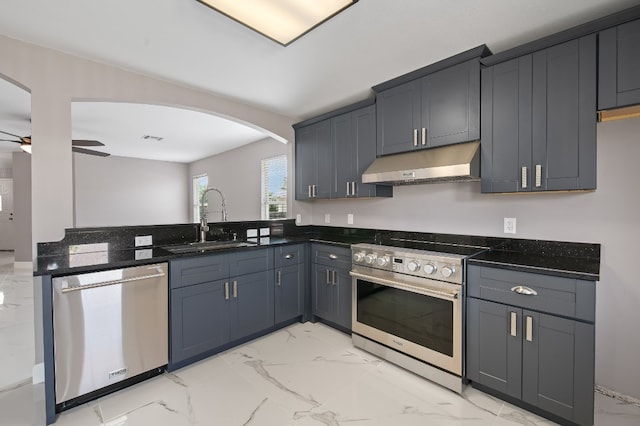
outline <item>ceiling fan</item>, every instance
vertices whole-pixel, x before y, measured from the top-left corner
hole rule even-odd
[[[83,148],[84,147],[90,147],[105,146],[104,143],[94,140],[73,139],[72,142],[72,151],[78,153],[103,157],[109,156],[109,153]],[[17,138],[17,140],[5,139],[0,139],[0,141],[18,143],[25,152],[31,153],[31,136],[20,136],[0,130],[0,133]]]

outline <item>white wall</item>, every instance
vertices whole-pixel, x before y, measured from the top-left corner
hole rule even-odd
[[[208,175],[209,187],[218,187],[225,196],[229,221],[259,220],[261,216],[261,159],[287,154],[293,144],[285,144],[272,139],[266,139],[192,163],[189,168],[189,182],[193,176],[205,173]],[[219,197],[214,193],[209,193],[209,204],[211,212],[208,216],[209,222],[220,221],[220,214],[212,211],[219,211]],[[288,172],[289,188],[292,184],[292,173]]]
[[[65,228],[73,227],[73,194],[71,139],[71,101],[84,99],[144,103],[183,107],[211,113],[238,121],[264,131],[275,139],[292,141],[294,133],[291,125],[295,120],[226,98],[110,66],[16,40],[0,35],[0,50],[2,57],[0,64],[0,73],[30,90],[32,110],[32,162],[33,242],[56,241],[63,237]]]
[[[395,187],[393,199],[365,200],[297,202],[294,213],[302,211],[297,206],[302,205],[308,211],[312,204],[312,217],[302,215],[304,224],[324,225],[324,213],[331,213],[332,226],[346,226],[346,215],[353,212],[356,227],[444,233],[496,236],[505,236],[502,231],[504,217],[517,217],[517,238],[541,239],[598,243],[602,244],[601,279],[597,284],[596,367],[597,384],[640,399],[640,369],[636,367],[640,355],[640,286],[637,281],[637,267],[640,239],[640,192],[637,188],[636,172],[639,166],[640,154],[640,118],[622,121],[598,124],[598,191],[581,193],[553,193],[537,195],[481,195],[479,183],[459,183],[407,186]]]
[[[31,201],[31,156],[25,152],[21,151],[12,153],[13,165],[14,220],[14,250],[15,262],[32,262],[31,232],[32,226],[31,220],[32,216]]]
[[[147,225],[185,223],[189,221],[188,164],[112,156],[101,157],[79,154],[73,154],[74,176],[74,206],[76,227]]]

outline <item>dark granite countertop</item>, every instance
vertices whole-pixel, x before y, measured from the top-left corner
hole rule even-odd
[[[238,250],[249,250],[305,242],[317,242],[345,247],[358,243],[368,243],[429,249],[439,247],[462,250],[460,254],[469,255],[468,264],[494,267],[595,281],[599,279],[600,245],[595,244],[443,234],[318,226],[296,226],[293,220],[275,221],[253,221],[210,224],[212,231],[209,238],[213,240],[225,240],[235,236],[241,241],[252,241],[255,245],[176,254],[163,248],[195,241],[198,236],[198,224],[192,224],[126,227],[69,229],[61,242],[39,243],[34,275],[50,275],[57,276],[120,268],[168,261],[181,258],[207,255]],[[135,236],[153,235],[153,246],[135,248],[133,243]],[[269,237],[248,238],[249,230],[269,228]],[[103,244],[101,249],[93,249],[90,244]]]

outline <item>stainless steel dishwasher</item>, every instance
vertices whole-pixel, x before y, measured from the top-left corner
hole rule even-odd
[[[145,378],[161,373],[168,363],[168,290],[167,263],[53,278],[53,309],[56,409],[60,411]]]

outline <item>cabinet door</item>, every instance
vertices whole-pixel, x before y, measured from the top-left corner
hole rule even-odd
[[[523,335],[522,356],[523,362],[522,399],[526,402],[579,424],[593,425],[594,359],[594,325],[532,311],[524,310],[523,315]]]
[[[352,327],[352,279],[349,273],[349,269],[339,268],[334,269],[335,273],[332,278],[332,282],[334,289],[335,305],[335,318],[334,322],[339,325],[350,331]]]
[[[422,79],[422,126],[425,130],[426,147],[434,147],[480,139],[480,75],[479,60],[474,60],[453,66],[429,75]]]
[[[640,19],[612,28],[608,29],[599,33],[599,54],[598,109],[607,109],[632,105],[640,103],[640,51],[637,46],[640,45]]]
[[[295,264],[286,266],[275,271],[275,324],[293,319],[303,314],[303,306],[304,264]]]
[[[416,80],[383,91],[377,94],[376,98],[377,106],[377,155],[383,155],[404,152],[415,149],[420,135],[413,134],[420,129],[420,80]]]
[[[356,179],[355,168],[356,159],[355,152],[355,142],[352,138],[352,113],[346,113],[331,119],[331,125],[333,149],[333,157],[332,161],[335,166],[335,177],[333,181],[331,196],[333,198],[344,198],[351,195],[351,183]]]
[[[532,93],[532,55],[526,56],[482,69],[482,132],[481,153],[482,175],[481,189],[483,193],[528,191],[531,187],[530,170],[531,159]],[[523,166],[528,172],[522,173]]]
[[[315,125],[314,124],[316,139],[315,162],[317,170],[317,176],[315,198],[322,199],[326,199],[330,198],[334,179],[334,172],[331,133],[331,120],[326,120]]]
[[[201,354],[227,343],[229,339],[229,301],[225,299],[225,280],[220,280],[171,290],[171,313],[170,334],[171,338],[170,363],[173,364]]]
[[[354,145],[354,152],[355,160],[353,181],[355,181],[355,193],[351,196],[360,197],[391,197],[394,189],[390,186],[384,186],[372,184],[366,184],[362,183],[362,176],[368,167],[372,164],[376,157],[376,104],[371,106],[352,112],[352,142]]]
[[[335,321],[335,314],[334,289],[331,282],[331,269],[325,266],[317,264],[312,264],[312,315],[331,321]]]
[[[273,273],[265,271],[232,278],[230,283],[231,287],[230,328],[230,336],[231,340],[236,340],[268,328],[274,325],[274,296]]]
[[[296,176],[295,195],[296,200],[308,200],[311,196],[311,185],[316,184],[316,169],[315,146],[315,126],[308,126],[296,130],[295,139],[295,172]]]
[[[518,399],[521,399],[522,343],[521,336],[522,310],[505,305],[472,298],[468,298],[467,303],[467,377],[476,382]]]
[[[596,34],[583,37],[533,53],[533,117],[532,160],[533,190],[562,190],[595,189],[596,182]]]

